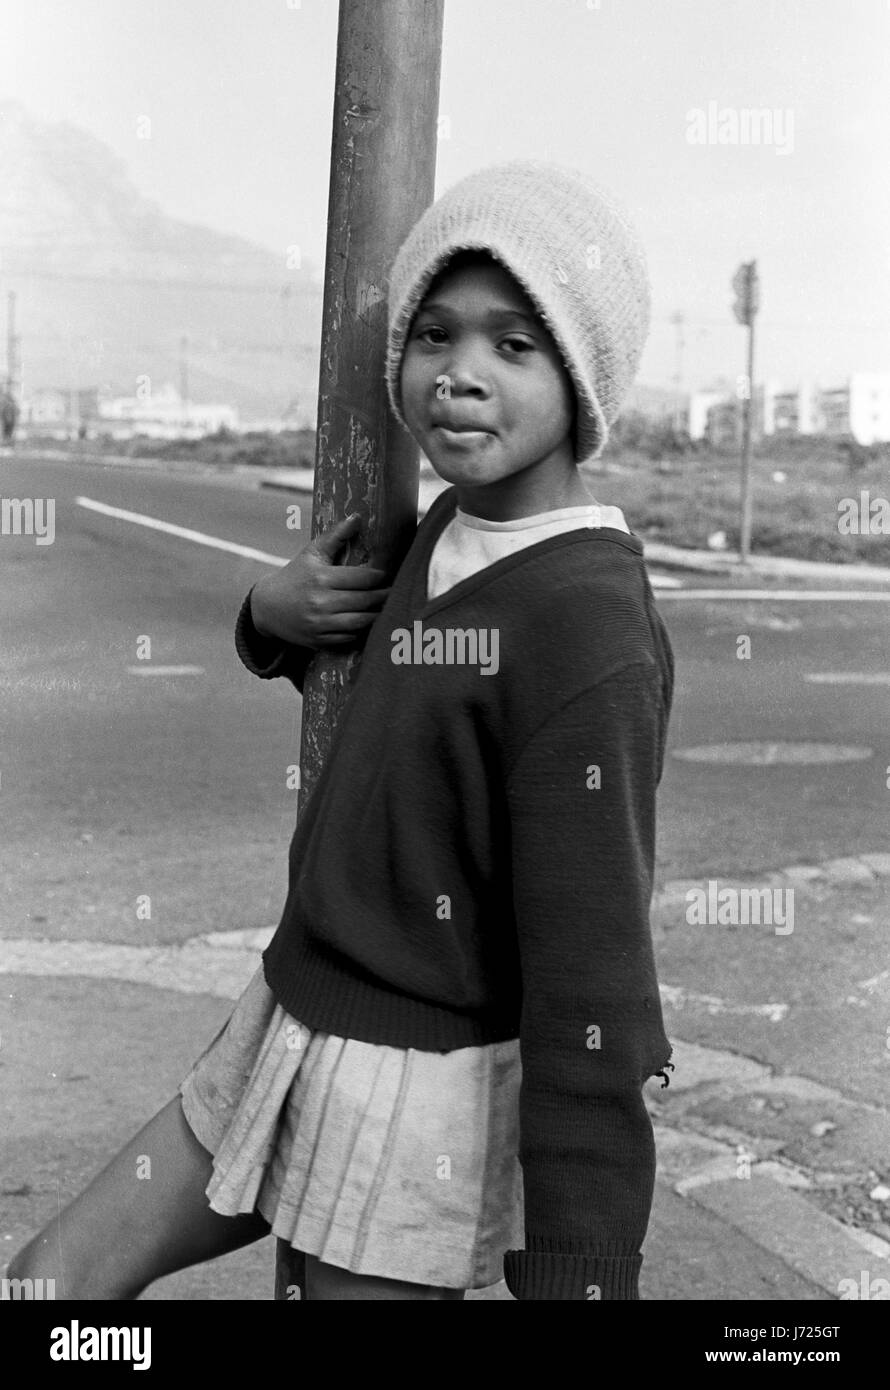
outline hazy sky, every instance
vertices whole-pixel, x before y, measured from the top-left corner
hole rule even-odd
[[[584,167],[616,191],[630,208],[647,245],[653,282],[655,321],[639,379],[669,386],[677,369],[674,312],[686,315],[683,380],[691,388],[743,370],[743,330],[731,319],[729,281],[739,261],[757,256],[762,283],[757,376],[834,381],[852,370],[890,370],[890,3],[886,0],[446,0],[440,115],[449,117],[450,134],[439,141],[438,192],[471,170],[506,158],[537,156]],[[284,253],[293,242],[321,263],[324,251],[337,16],[334,0],[3,0],[0,96],[20,98],[37,117],[71,120],[98,136],[122,156],[137,187],[173,215],[248,237]],[[691,144],[689,112],[711,103],[718,112],[758,109],[775,113],[771,144],[736,143]],[[151,116],[152,139],[136,139],[137,119]]]

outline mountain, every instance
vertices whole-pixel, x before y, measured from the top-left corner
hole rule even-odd
[[[169,217],[158,204],[143,197],[129,179],[125,163],[101,141],[72,123],[36,120],[20,102],[0,101],[0,291],[15,290],[19,359],[26,392],[40,387],[85,388],[107,385],[116,393],[134,395],[138,378],[147,375],[158,388],[166,381],[179,382],[183,359],[187,362],[189,395],[195,402],[228,401],[246,418],[276,418],[294,407],[314,425],[322,306],[322,279],[305,260],[299,270],[286,269],[283,257],[249,240]]]
[[[100,140],[72,123],[36,120],[18,101],[0,101],[0,313],[8,290],[15,290],[20,377],[28,394],[41,387],[85,390],[106,385],[114,394],[133,395],[145,375],[156,392],[167,383],[180,386],[184,369],[192,402],[235,404],[243,420],[289,419],[299,425],[315,426],[323,295],[322,274],[306,260],[299,270],[287,270],[283,257],[251,241],[167,216],[158,204],[142,196],[130,180],[125,162]],[[673,392],[635,385],[627,406],[660,417],[673,409]],[[0,324],[0,364],[5,365],[5,332]]]

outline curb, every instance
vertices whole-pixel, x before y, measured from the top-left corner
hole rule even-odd
[[[806,892],[811,884],[818,887],[848,886],[852,884],[873,885],[881,878],[890,877],[890,852],[868,852],[860,855],[833,858],[816,865],[793,864],[762,874],[752,874],[747,884],[736,875],[710,874],[697,879],[692,878],[668,880],[653,895],[651,909],[653,914],[674,910],[686,904],[686,894],[692,890],[701,890],[709,881],[716,881],[725,887],[751,887],[754,879],[761,888],[787,887]]]
[[[691,1203],[704,1208],[833,1297],[840,1297],[842,1280],[853,1279],[858,1289],[866,1260],[872,1264],[871,1273],[890,1279],[890,1243],[871,1232],[843,1223],[802,1194],[813,1190],[815,1184],[803,1169],[779,1156],[782,1142],[738,1136],[734,1145],[697,1128],[684,1129],[662,1122],[668,1101],[651,1080],[645,1090],[656,1139],[658,1183]],[[855,1109],[874,1110],[810,1079],[775,1073],[774,1069],[744,1056],[679,1041],[674,1044],[675,1071],[668,1089],[692,1101],[699,1090],[705,1098],[718,1085],[730,1100],[751,1090],[776,1092],[838,1102]]]
[[[751,556],[745,565],[736,553],[721,553],[683,548],[656,541],[644,540],[644,554],[646,561],[668,569],[698,572],[746,580],[757,578],[780,578],[821,579],[846,584],[873,582],[877,585],[890,585],[890,566],[816,562],[777,556]],[[259,480],[259,487],[291,491],[312,492],[314,484],[314,470],[285,470],[266,471]],[[435,497],[449,486],[431,468],[420,470],[420,512],[425,512]]]
[[[803,560],[793,557],[754,555],[744,565],[736,553],[723,553],[718,557],[713,552],[682,548],[645,539],[644,546],[647,560],[665,567],[698,571],[741,579],[751,579],[755,577],[775,578],[826,579],[842,583],[863,583],[871,581],[879,585],[890,584],[890,566],[820,562]]]
[[[835,1298],[840,1298],[842,1282],[851,1279],[858,1289],[863,1272],[890,1279],[890,1245],[865,1233],[843,1225],[791,1189],[753,1171],[749,1179],[726,1178],[692,1188],[689,1194],[692,1201],[741,1232],[760,1247],[779,1258],[786,1265]],[[872,1270],[862,1267],[867,1259]]]
[[[668,1099],[657,1078],[650,1079],[644,1092],[655,1130],[659,1185],[731,1226],[776,1259],[834,1298],[840,1297],[843,1280],[852,1280],[859,1289],[863,1274],[890,1279],[890,1245],[874,1234],[842,1223],[801,1194],[814,1186],[807,1172],[777,1156],[782,1144],[739,1134],[735,1143],[713,1137],[699,1128],[686,1129],[663,1123]],[[190,938],[180,946],[140,948],[99,942],[64,942],[0,939],[0,973],[75,978],[79,976],[127,981],[143,986],[236,1000],[259,965],[261,952],[274,933],[274,927],[205,934]],[[731,1096],[757,1090],[787,1092],[805,1098],[839,1102],[865,1110],[875,1109],[809,1079],[777,1073],[774,1068],[746,1056],[677,1040],[674,1045],[675,1072],[670,1079],[670,1094],[694,1103],[697,1092],[705,1096],[716,1084]],[[884,872],[890,873],[890,855],[871,855]],[[738,1171],[743,1150],[749,1161],[748,1176]],[[482,1296],[501,1298],[508,1296],[499,1289]]]

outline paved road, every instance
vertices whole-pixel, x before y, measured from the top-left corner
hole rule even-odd
[[[231,1008],[233,964],[217,993],[185,993],[226,947],[181,947],[202,934],[260,932],[274,924],[284,899],[286,850],[297,808],[284,771],[299,758],[299,699],[288,684],[256,682],[235,658],[231,628],[242,597],[265,565],[86,509],[77,497],[147,515],[286,559],[308,538],[310,497],[253,489],[248,480],[7,458],[0,463],[0,497],[54,497],[55,543],[3,535],[2,646],[2,936],[9,941],[0,1025],[0,1085],[17,1118],[4,1143],[0,1229],[13,1245],[161,1103]],[[675,649],[678,675],[668,760],[660,796],[657,943],[669,1034],[680,1043],[687,1080],[649,1098],[668,1154],[647,1250],[647,1296],[669,1298],[829,1298],[822,1266],[836,1272],[864,1251],[874,1266],[883,1254],[838,1238],[834,1217],[863,1232],[890,1236],[883,1199],[868,1196],[890,1180],[887,1164],[888,1074],[887,876],[836,869],[797,883],[794,931],[783,936],[764,926],[692,926],[685,919],[684,882],[765,885],[771,872],[887,850],[886,658],[887,604],[683,599],[658,590]],[[691,747],[739,740],[840,742],[872,751],[860,761],[792,766],[688,762],[680,755]],[[253,1278],[266,1257],[257,1249],[158,1286],[158,1297],[266,1297]],[[196,669],[167,677],[138,675],[137,642],[150,636],[153,664]],[[87,955],[45,965],[42,941],[79,943]],[[799,1202],[819,1238],[796,1264],[785,1244],[804,1245]],[[303,535],[286,528],[287,506],[304,505]],[[738,1150],[750,1153],[754,1178],[739,1182]],[[843,686],[810,677],[854,674],[871,680]],[[737,659],[738,638],[751,637],[751,660]],[[151,897],[151,919],[136,914],[141,895]],[[750,1059],[757,1071],[731,1070],[736,1058]],[[689,576],[685,585],[716,587],[713,579]]]

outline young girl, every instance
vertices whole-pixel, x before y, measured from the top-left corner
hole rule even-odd
[[[654,1182],[654,1142],[641,1088],[669,1064],[650,937],[656,801],[672,695],[674,657],[646,575],[642,547],[617,508],[597,504],[576,465],[599,454],[638,365],[649,322],[645,259],[624,214],[584,174],[540,161],[517,161],[466,177],[429,208],[403,244],[391,273],[386,378],[392,407],[449,487],[430,507],[389,590],[380,571],[331,563],[355,521],[337,527],[250,591],[237,621],[237,651],[258,677],[288,676],[299,689],[314,649],[367,638],[361,667],[324,768],[290,844],[288,893],[279,929],[226,1026],[184,1079],[179,1094],[10,1265],[11,1277],[53,1277],[64,1298],[134,1298],[152,1279],[274,1233],[305,1256],[302,1296],[311,1299],[451,1299],[504,1278],[518,1300],[635,1299]],[[136,1180],[139,1155],[152,1157],[151,1181]]]

